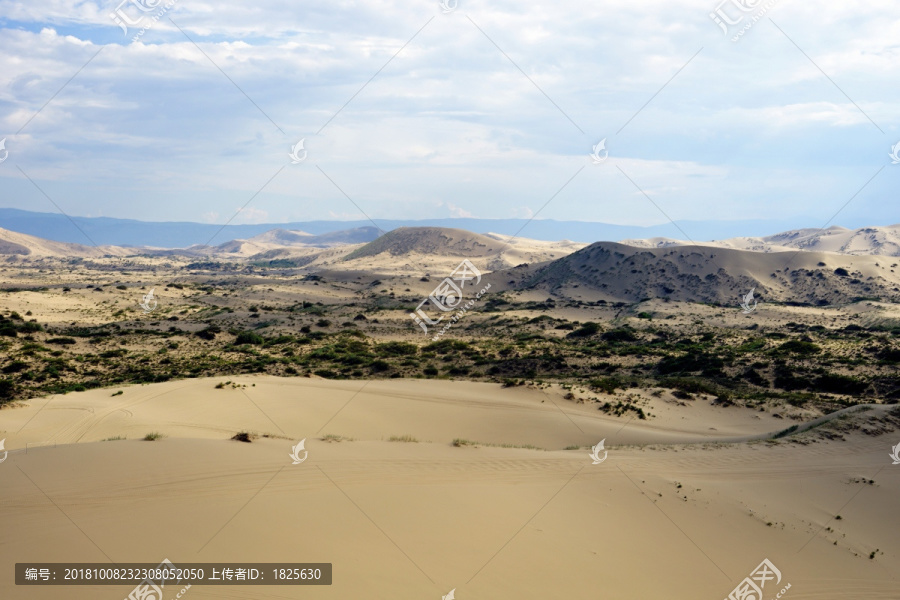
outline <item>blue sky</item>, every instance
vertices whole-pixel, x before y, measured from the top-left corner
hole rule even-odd
[[[10,156],[0,166],[0,206],[74,215],[237,223],[373,218],[415,219],[468,216],[482,218],[531,217],[644,225],[676,220],[787,219],[818,228],[842,208],[834,223],[850,226],[900,223],[897,194],[900,171],[888,155],[900,138],[900,6],[895,2],[829,3],[788,0],[554,2],[460,1],[446,14],[438,1],[178,1],[135,42],[109,16],[121,3],[48,0],[37,3],[0,0],[0,132]],[[143,14],[132,3],[150,5],[152,16],[173,0],[129,0],[121,8],[133,21]],[[709,16],[717,9],[737,24],[725,35]],[[594,165],[588,154],[605,137],[609,159]],[[288,154],[304,138],[307,158],[293,165]],[[754,25],[736,42],[731,36],[751,21]]]

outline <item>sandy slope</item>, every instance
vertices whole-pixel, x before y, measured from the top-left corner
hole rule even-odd
[[[0,433],[13,451],[1,467],[0,598],[123,598],[127,587],[16,589],[8,577],[15,561],[205,561],[226,560],[334,562],[334,585],[328,588],[252,587],[193,587],[186,598],[439,598],[455,587],[457,598],[722,598],[766,556],[775,563],[792,586],[785,598],[895,598],[900,569],[896,503],[900,482],[887,454],[899,440],[852,435],[844,444],[633,447],[624,444],[700,441],[780,429],[786,422],[739,409],[722,409],[698,401],[688,406],[656,405],[650,423],[616,419],[561,398],[559,392],[460,382],[410,381],[371,382],[239,377],[246,389],[213,389],[223,378],[126,387],[119,397],[104,389],[31,401],[27,407],[0,411]],[[594,466],[584,450],[560,450],[571,444],[593,444],[606,437],[608,460]],[[494,443],[529,444],[549,449],[451,446],[454,437]],[[244,444],[226,439],[241,428],[278,436]],[[292,466],[290,447],[305,436],[310,459]],[[318,439],[327,432],[357,439],[334,444]],[[136,440],[151,430],[170,436],[154,443]],[[414,435],[421,443],[388,442],[390,435]],[[117,434],[128,441],[94,443]],[[855,478],[875,479],[872,485],[851,482]]]
[[[107,255],[121,256],[134,253],[134,250],[116,246],[91,246],[79,244],[53,241],[0,228],[0,255],[13,255],[26,257],[101,257]]]
[[[548,242],[495,234],[478,234],[458,229],[430,227],[402,227],[392,231],[372,242],[348,252],[342,264],[335,264],[331,268],[348,268],[376,273],[417,273],[428,272],[434,276],[449,274],[464,259],[468,259],[482,272],[498,270],[524,263],[546,262],[560,258],[586,246],[585,244],[566,241]]]
[[[710,242],[693,242],[662,237],[624,240],[620,243],[643,248],[662,248],[676,246],[697,245],[763,252],[778,252],[793,251],[798,249],[817,252],[828,252],[852,255],[900,256],[900,225],[866,227],[853,230],[837,226],[829,227],[825,229],[811,228],[792,230],[765,237],[740,237]]]
[[[820,252],[762,253],[703,246],[643,249],[609,242],[598,242],[542,267],[519,285],[523,288],[542,286],[572,297],[583,295],[586,289],[593,290],[603,299],[638,301],[647,298],[666,298],[679,301],[732,303],[753,288],[759,301],[801,302],[813,305],[829,305],[854,302],[858,298],[880,298],[895,302],[900,301],[900,274],[895,263],[878,256],[852,256]]]

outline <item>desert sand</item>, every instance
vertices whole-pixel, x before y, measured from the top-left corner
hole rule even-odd
[[[644,248],[662,248],[676,246],[698,245],[761,252],[787,252],[799,250],[814,252],[826,252],[851,255],[896,256],[900,255],[900,225],[892,225],[849,229],[837,226],[791,230],[764,237],[740,237],[708,242],[696,242],[660,237],[655,238],[622,240],[623,244]]]
[[[174,563],[221,562],[328,562],[334,565],[333,586],[191,587],[184,598],[236,599],[343,598],[479,598],[724,598],[766,558],[781,570],[782,580],[765,588],[764,600],[787,598],[897,598],[900,559],[896,516],[900,469],[888,455],[900,442],[897,268],[890,258],[833,252],[766,253],[704,246],[644,249],[618,244],[551,243],[433,228],[409,228],[364,244],[306,246],[303,232],[279,232],[215,249],[110,252],[12,236],[0,274],[2,312],[0,437],[9,453],[0,466],[0,599],[125,599],[132,586],[16,587],[10,575],[16,562]],[[466,257],[479,267],[492,292],[441,341],[433,343],[410,321],[410,313]],[[738,306],[751,288],[759,301],[748,314]],[[308,459],[294,465],[289,453],[302,440]],[[158,304],[142,309],[151,289]]]
[[[3,521],[0,568],[9,573],[17,561],[135,562],[298,561],[334,563],[332,587],[191,587],[190,598],[439,598],[453,589],[457,598],[723,598],[766,557],[783,572],[779,589],[766,587],[766,599],[790,582],[789,598],[897,598],[900,544],[895,528],[900,466],[892,466],[888,453],[900,440],[851,432],[845,441],[721,443],[734,437],[778,432],[785,424],[768,413],[695,401],[681,405],[657,399],[649,406],[652,422],[609,416],[563,397],[562,390],[455,381],[332,381],[315,378],[241,377],[203,379],[124,387],[117,397],[108,388],[36,399],[0,412],[0,432],[11,455],[0,467]],[[128,586],[17,588],[4,577],[0,598],[125,598]],[[288,453],[303,438],[310,458],[295,466]],[[608,459],[594,465],[587,448],[604,439]],[[240,430],[258,435],[250,444],[229,439]],[[151,431],[166,435],[153,443],[140,439]],[[390,441],[392,436],[410,436],[418,441]],[[475,441],[454,446],[455,438]]]

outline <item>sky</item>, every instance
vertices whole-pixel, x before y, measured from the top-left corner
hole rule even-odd
[[[443,1],[256,0],[252,2],[179,0],[43,1],[0,0],[0,160],[0,207],[157,221],[268,223],[330,219],[531,218],[650,225],[676,220],[796,220],[810,227],[884,225],[900,222],[900,166],[889,156],[900,139],[900,2],[883,0],[861,3],[778,0]]]

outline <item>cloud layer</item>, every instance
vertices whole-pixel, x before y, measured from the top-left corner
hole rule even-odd
[[[777,2],[729,0],[723,4],[678,0],[530,3],[462,1],[446,15],[437,1],[256,1],[252,3],[151,0],[105,3],[56,0],[38,3],[0,0],[0,131],[10,155],[0,166],[0,206],[56,211],[47,196],[68,214],[146,219],[250,222],[348,218],[531,217],[647,225],[673,219],[802,219],[817,227],[843,207],[835,222],[851,225],[900,222],[895,199],[900,165],[892,165],[887,153],[900,138],[896,82],[900,77],[900,4],[868,1],[865,6]],[[156,23],[148,17],[125,35],[109,16],[118,6],[131,21],[166,10]],[[605,138],[610,158],[596,166],[588,156],[593,145]],[[717,9],[736,24],[726,36],[709,15]],[[293,165],[288,154],[304,138],[307,160]],[[748,22],[753,24],[736,43],[730,37]],[[765,3],[772,6],[758,21],[752,19]],[[153,24],[135,42],[131,39],[146,24]]]

